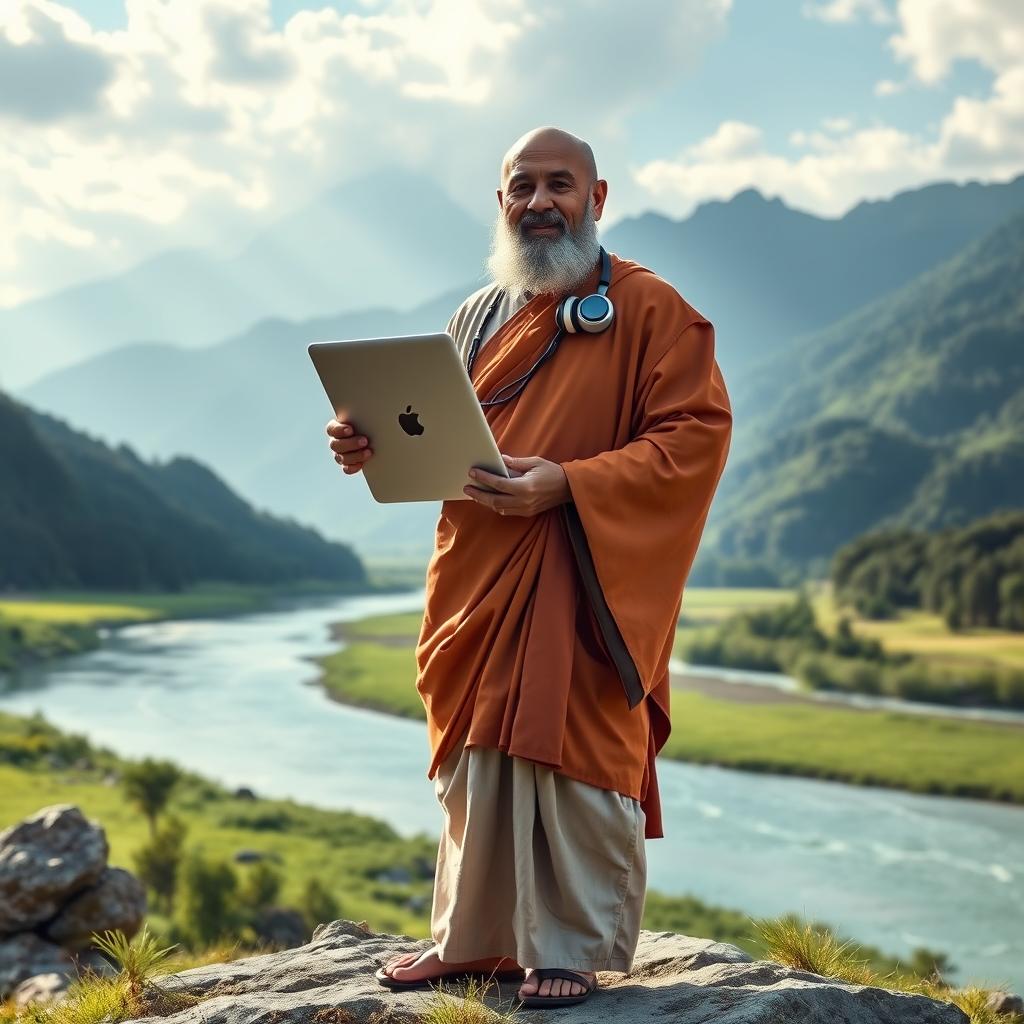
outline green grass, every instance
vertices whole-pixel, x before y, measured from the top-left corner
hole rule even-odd
[[[187,847],[200,846],[211,858],[231,861],[239,849],[256,849],[265,854],[284,875],[281,903],[298,906],[306,879],[316,874],[340,901],[342,916],[369,921],[376,930],[423,934],[424,916],[402,906],[412,896],[430,896],[432,880],[416,877],[415,861],[418,856],[434,863],[437,837],[402,838],[383,822],[361,814],[308,807],[291,800],[237,800],[230,791],[191,773],[186,784],[172,797],[168,810],[188,822]],[[132,870],[132,854],[149,840],[148,824],[125,800],[118,786],[103,783],[106,772],[117,773],[121,761],[108,750],[93,770],[53,769],[44,763],[22,767],[0,763],[0,829],[54,803],[72,803],[104,826],[110,846],[109,864]],[[0,713],[0,762],[15,735],[25,731],[24,718]],[[415,874],[411,883],[377,882],[371,875],[390,866],[404,866]],[[232,864],[242,879],[249,865]],[[161,920],[154,914],[158,932]]]
[[[847,609],[837,609],[829,592],[822,592],[813,602],[817,619],[823,629],[832,633],[841,611],[849,615],[855,632],[881,641],[887,650],[911,652],[939,665],[985,665],[1024,668],[1024,634],[989,628],[970,628],[955,632],[949,630],[940,615],[920,610],[902,610],[891,620],[873,620],[864,618]]]
[[[688,691],[672,691],[673,732],[660,756],[672,759],[725,766],[745,770],[796,775],[899,788],[917,792],[989,798],[1024,803],[1024,731],[1015,726],[873,710],[867,711],[799,704],[749,704],[717,699]],[[409,647],[389,647],[364,639],[320,660],[325,688],[336,700],[424,721],[426,712],[415,686],[416,669],[411,637]],[[414,616],[376,616],[362,635],[397,635],[407,630]]]
[[[685,640],[711,631],[723,621],[739,611],[760,609],[787,602],[795,596],[795,590],[780,588],[686,588],[682,603],[674,650],[679,657]]]
[[[407,637],[410,644],[415,643],[423,618],[422,611],[405,613],[385,614],[368,617],[354,622],[344,623],[342,631],[347,637],[358,638],[371,638],[383,636],[400,636]]]
[[[749,704],[718,700],[697,693],[672,691],[673,730],[661,756],[679,760],[716,764],[745,770],[802,775],[861,784],[882,785],[926,793],[976,797],[1024,803],[1024,730],[1013,726],[880,711],[857,711],[800,704]]]
[[[216,583],[199,584],[177,593],[116,591],[47,591],[0,599],[0,614],[19,621],[37,620],[99,624],[113,624],[149,619],[192,617],[250,611],[267,607],[275,598],[291,594],[325,593],[332,594],[378,592],[368,587],[347,587],[310,582],[272,585]]]
[[[414,653],[411,648],[392,648],[369,642],[355,642],[339,652],[317,659],[324,671],[322,682],[330,695],[341,702],[425,721],[426,717],[422,701],[415,687],[416,675]]]
[[[792,915],[784,915],[771,919],[751,919],[758,935],[766,950],[766,958],[795,969],[838,979],[854,985],[869,985],[921,996],[957,1006],[963,1010],[971,1024],[1023,1024],[1024,1016],[1018,1013],[1000,1015],[988,1006],[988,990],[980,986],[951,986],[943,979],[941,968],[936,975],[933,965],[913,973],[900,968],[879,970],[863,950],[848,942],[841,942],[831,930],[819,928]]]
[[[377,593],[388,590],[388,586],[348,587],[311,581],[277,585],[200,584],[178,593],[139,592],[51,591],[30,594],[6,595],[0,602],[0,672],[15,670],[27,664],[95,648],[100,642],[98,628],[152,620],[217,616],[256,611],[271,607],[274,599],[288,595],[311,594]]]
[[[297,905],[307,879],[316,874],[340,903],[340,916],[364,922],[373,930],[429,938],[429,910],[432,879],[421,877],[417,862],[435,863],[437,838],[423,833],[407,839],[398,836],[388,824],[355,812],[315,808],[289,800],[237,800],[227,788],[187,770],[167,808],[187,823],[186,849],[198,846],[212,859],[231,861],[237,849],[258,850],[280,870],[285,880],[277,904]],[[17,716],[0,712],[0,830],[51,804],[70,802],[103,826],[109,845],[109,864],[132,870],[132,854],[149,839],[148,823],[125,799],[119,786],[111,783],[130,763],[106,749],[85,744],[84,750],[76,749],[75,736],[57,729],[40,716]],[[693,896],[672,896],[648,890],[642,923],[644,928],[708,937],[736,944],[756,958],[765,954],[750,917],[738,910],[706,904]],[[9,751],[18,749],[17,739],[37,738],[33,764],[17,766],[5,762]],[[377,881],[373,876],[387,867],[405,866],[414,878],[407,883]],[[199,950],[180,950],[178,955],[186,964],[233,959],[221,949],[207,958]],[[170,922],[151,912],[146,921],[156,940],[165,941]],[[881,969],[892,969],[898,962],[872,946],[866,954]],[[88,761],[88,768],[52,767],[49,760],[62,757]],[[403,905],[413,896],[427,897],[424,911],[415,911]],[[248,865],[234,863],[235,869],[243,879]]]
[[[761,608],[790,601],[796,592],[786,588],[707,588],[693,587],[685,590],[680,613],[681,618],[705,623],[717,621],[740,610]]]

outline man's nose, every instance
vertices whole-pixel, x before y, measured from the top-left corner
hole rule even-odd
[[[544,187],[538,187],[534,191],[528,204],[528,209],[537,212],[543,212],[551,208],[553,204],[550,193]]]

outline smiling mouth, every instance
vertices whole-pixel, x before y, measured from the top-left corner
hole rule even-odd
[[[529,226],[525,229],[531,233],[559,233],[562,229],[556,225],[538,225],[536,226]]]

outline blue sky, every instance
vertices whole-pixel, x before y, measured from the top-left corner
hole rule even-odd
[[[993,73],[974,60],[958,60],[947,79],[930,88],[914,87],[892,96],[875,97],[872,90],[879,79],[905,77],[905,66],[895,60],[884,44],[892,29],[865,19],[848,24],[830,24],[801,14],[801,0],[736,0],[729,15],[727,32],[707,44],[701,64],[685,82],[662,94],[652,94],[649,108],[638,113],[629,138],[640,161],[664,156],[666,137],[694,141],[711,133],[725,116],[759,124],[771,144],[793,153],[788,137],[793,129],[812,127],[827,118],[847,117],[866,125],[877,119],[908,131],[935,127],[956,94],[983,98],[991,88]],[[122,0],[80,0],[72,5],[97,28],[122,29],[127,21]],[[330,7],[346,13],[366,10],[363,4],[271,0],[270,9],[274,25],[281,27],[300,10]]]
[[[753,187],[818,216],[840,216],[863,199],[883,198],[934,181],[1005,181],[1024,170],[1024,4],[995,0],[644,0],[629,5],[590,0],[368,0],[348,4],[294,0],[133,0],[130,9],[115,0],[11,0],[0,11],[0,215],[9,229],[0,241],[0,305],[11,305],[181,245],[236,248],[268,222],[339,182],[396,163],[432,179],[475,216],[490,221],[500,155],[519,134],[539,124],[555,123],[588,139],[610,184],[606,223],[650,209],[685,218],[701,203]]]

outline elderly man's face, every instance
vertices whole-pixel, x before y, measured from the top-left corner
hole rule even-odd
[[[527,239],[557,239],[567,230],[573,230],[578,227],[586,209],[592,185],[587,169],[573,152],[557,147],[544,147],[533,145],[515,156],[507,166],[502,188],[498,193],[503,215],[510,226]],[[594,219],[600,219],[604,196],[598,188],[594,206]]]
[[[500,208],[495,220],[487,266],[494,281],[507,291],[524,294],[567,292],[590,274],[601,254],[596,225],[607,193],[607,181],[593,178],[594,170],[588,154],[581,154],[578,145],[552,136],[532,140],[506,159],[502,169],[502,186],[497,193]]]

